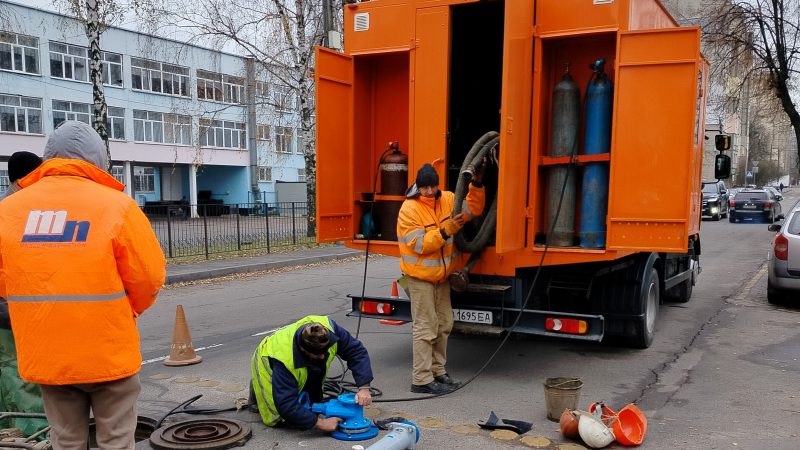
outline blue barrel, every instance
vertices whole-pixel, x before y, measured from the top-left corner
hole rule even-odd
[[[608,204],[609,162],[588,163],[584,168],[581,197],[581,212],[579,229],[580,247],[585,248],[604,248],[606,244],[606,219]],[[601,154],[610,152],[613,100],[613,85],[604,72],[604,60],[600,59],[591,65],[594,74],[587,89],[586,98],[585,125],[585,139],[584,154],[589,155]]]

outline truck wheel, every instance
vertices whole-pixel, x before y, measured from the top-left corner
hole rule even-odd
[[[673,294],[670,299],[680,303],[687,303],[691,298],[694,284],[696,284],[696,279],[699,272],[699,262],[695,257],[693,247],[690,251],[690,256],[691,274],[689,278],[679,285],[670,290],[674,293]]]
[[[652,343],[654,338],[656,322],[660,305],[660,289],[658,272],[654,267],[650,266],[646,268],[645,277],[640,289],[637,290],[638,298],[641,308],[641,315],[636,324],[636,334],[630,337],[629,341],[631,345],[637,348],[648,348]]]

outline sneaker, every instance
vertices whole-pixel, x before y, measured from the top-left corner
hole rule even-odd
[[[445,374],[438,376],[437,375],[434,379],[438,382],[445,385],[454,386],[459,386],[461,385],[461,381],[454,378],[449,375],[450,374],[445,373]]]
[[[411,385],[411,392],[415,393],[436,394],[444,394],[449,392],[453,389],[450,386],[440,383],[437,381],[433,381],[425,385]]]

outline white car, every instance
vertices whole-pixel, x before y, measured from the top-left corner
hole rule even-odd
[[[774,224],[767,227],[771,231],[777,231],[768,255],[768,281],[767,298],[770,303],[779,303],[784,300],[795,299],[800,299],[800,205],[796,205],[786,216],[782,225]]]

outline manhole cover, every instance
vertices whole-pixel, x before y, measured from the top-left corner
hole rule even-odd
[[[215,419],[200,419],[183,421],[160,428],[153,433],[150,438],[150,445],[157,450],[190,449],[202,449],[207,450],[226,449],[244,444],[251,437],[251,428],[243,422],[231,419],[217,418]]]

